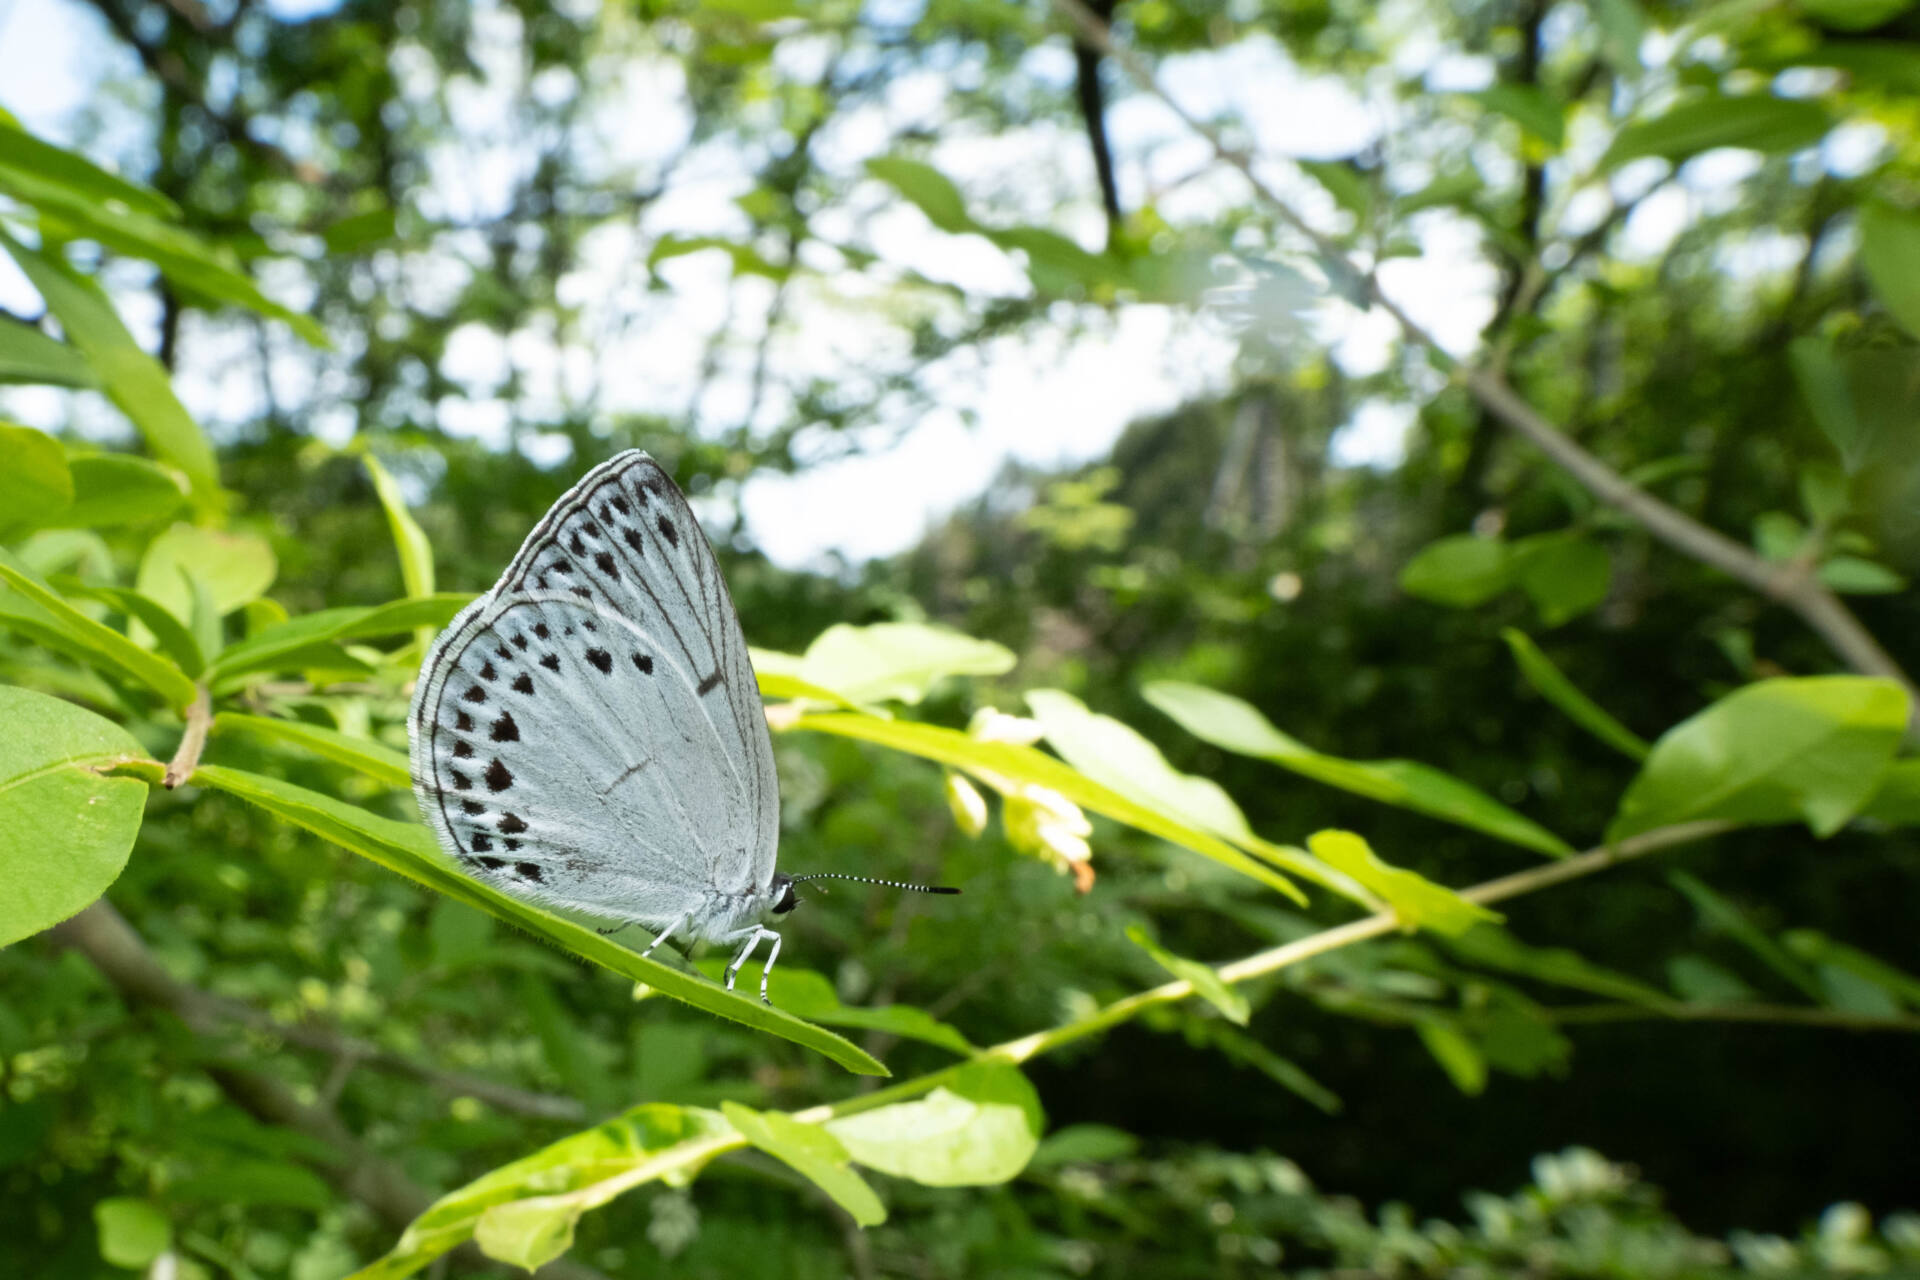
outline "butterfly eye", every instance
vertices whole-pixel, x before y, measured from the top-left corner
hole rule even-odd
[[[783,886],[781,895],[771,909],[774,915],[783,915],[791,911],[798,905],[799,901],[791,883]]]

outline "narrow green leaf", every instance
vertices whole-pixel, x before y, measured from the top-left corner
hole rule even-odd
[[[61,518],[63,527],[102,527],[146,522],[170,516],[186,504],[188,495],[172,472],[148,460],[132,456],[101,454],[73,458],[68,462],[74,489],[74,502]]]
[[[1275,1053],[1253,1036],[1223,1021],[1197,1017],[1191,1009],[1181,1006],[1165,1006],[1145,1012],[1144,1019],[1150,1028],[1159,1029],[1163,1020],[1168,1029],[1179,1030],[1193,1047],[1214,1049],[1234,1063],[1250,1067],[1326,1114],[1339,1114],[1345,1106],[1339,1096],[1315,1079],[1295,1062]]]
[[[7,890],[0,898],[0,946],[5,946],[69,918],[100,897],[122,871],[141,822],[148,788],[135,778],[105,776],[99,770],[127,760],[147,758],[142,746],[119,726],[70,703],[22,688],[0,687],[0,795],[0,882]]]
[[[861,1049],[838,1036],[746,995],[733,993],[699,976],[638,954],[589,929],[490,888],[456,869],[424,826],[387,819],[282,780],[204,763],[192,778],[195,783],[228,792],[442,894],[483,910],[559,947],[682,1002],[815,1050],[857,1074],[887,1075],[886,1068]]]
[[[1822,1001],[1823,995],[1819,982],[1793,956],[1751,922],[1736,906],[1691,875],[1677,871],[1668,873],[1668,881],[1689,899],[1706,923],[1738,942],[1782,978],[1815,1001]]]
[[[130,1269],[144,1269],[169,1248],[172,1241],[171,1223],[161,1210],[143,1199],[115,1197],[96,1202],[92,1209],[101,1259],[114,1266]]]
[[[1000,644],[978,640],[947,628],[915,623],[882,623],[863,626],[835,624],[816,637],[792,674],[797,679],[841,695],[838,700],[858,704],[895,700],[915,706],[943,678],[960,675],[998,675],[1012,669],[1016,656]]]
[[[1463,1032],[1447,1021],[1429,1017],[1416,1023],[1415,1028],[1423,1044],[1461,1092],[1470,1096],[1477,1096],[1483,1092],[1487,1083],[1488,1065],[1485,1056]]]
[[[1834,447],[1849,474],[1857,470],[1863,460],[1871,435],[1857,412],[1847,369],[1835,352],[1830,338],[1805,334],[1788,343],[1788,360],[1802,397],[1818,427]]]
[[[151,188],[119,177],[77,154],[37,138],[13,120],[0,113],[0,164],[32,173],[47,181],[57,183],[79,196],[104,205],[116,201],[135,213],[164,218],[179,217],[180,210],[170,199]]]
[[[805,714],[784,728],[794,731],[823,732],[866,741],[970,771],[982,771],[1051,788],[1077,805],[1193,850],[1256,879],[1304,905],[1304,897],[1290,881],[1216,836],[1171,819],[1157,810],[1121,796],[1053,758],[1031,748],[1000,742],[985,742],[958,731],[920,723],[886,720],[863,713]]]
[[[777,1112],[758,1112],[728,1100],[721,1105],[724,1116],[750,1144],[789,1166],[817,1186],[864,1228],[886,1221],[887,1212],[876,1194],[848,1164],[848,1151],[832,1133],[817,1125],[801,1123]]]
[[[1758,998],[1754,989],[1737,975],[1702,956],[1684,954],[1670,958],[1666,965],[1668,983],[1684,1003],[1699,1005],[1719,1005],[1750,1002]]]
[[[157,455],[179,468],[188,477],[196,500],[203,506],[216,505],[219,490],[217,464],[210,444],[175,396],[165,369],[137,345],[99,288],[57,259],[34,252],[0,230],[0,243],[18,263],[74,345],[88,359],[108,397],[134,422]]]
[[[313,646],[346,640],[378,637],[424,628],[439,631],[473,599],[466,594],[444,593],[393,601],[374,607],[350,606],[317,611],[266,628],[228,647],[209,667],[208,680],[225,688],[242,676],[260,672],[296,669]]]
[[[50,583],[65,595],[97,600],[140,622],[152,633],[161,651],[174,660],[188,676],[197,678],[205,666],[202,649],[191,632],[160,603],[129,589],[86,583],[62,574]]]
[[[783,965],[774,971],[770,981],[770,995],[775,1005],[811,1022],[880,1032],[933,1044],[964,1056],[975,1052],[974,1046],[953,1027],[910,1005],[858,1007],[842,1004],[831,982],[819,973]]]
[[[1622,128],[1600,163],[1603,168],[1615,168],[1639,157],[1658,156],[1677,163],[1712,148],[1731,147],[1774,153],[1795,151],[1819,142],[1833,123],[1826,109],[1816,102],[1760,94],[1743,96],[1708,95],[1685,100],[1652,119],[1635,122]]]
[[[1819,566],[1818,574],[1819,580],[1837,592],[1845,594],[1892,594],[1905,590],[1908,584],[1905,578],[1887,567],[1858,556],[1839,555],[1828,558]]]
[[[65,453],[60,443],[42,431],[0,421],[0,533],[12,535],[56,523],[73,502],[74,488]]]
[[[1003,1062],[974,1062],[953,1069],[942,1084],[920,1099],[883,1106],[829,1121],[825,1127],[840,1140],[854,1161],[875,1170],[932,1186],[987,1185],[1009,1181],[1024,1169],[1037,1147],[1045,1123],[1037,1094],[1021,1072]]]
[[[145,650],[124,635],[81,613],[38,579],[0,557],[0,578],[36,609],[26,613],[9,607],[8,599],[0,594],[0,624],[20,630],[24,621],[38,642],[50,643],[85,662],[107,666],[155,691],[177,710],[192,704],[197,692],[194,683],[171,659]]]
[[[1833,30],[1852,32],[1870,31],[1885,24],[1913,7],[1915,0],[1797,0],[1796,8],[1823,26]]]
[[[1499,922],[1501,915],[1459,896],[1455,891],[1437,884],[1409,870],[1394,867],[1380,860],[1363,838],[1347,831],[1325,830],[1308,837],[1308,849],[1316,856],[1349,875],[1385,900],[1407,929],[1430,928],[1446,936],[1457,936],[1483,922]]]
[[[1249,1021],[1251,1010],[1248,998],[1224,981],[1212,966],[1175,955],[1156,944],[1139,925],[1127,928],[1126,936],[1175,977],[1189,982],[1196,993],[1236,1025],[1245,1026]]]
[[[1042,1141],[1029,1163],[1029,1170],[1053,1169],[1072,1164],[1103,1164],[1127,1158],[1138,1152],[1141,1143],[1133,1135],[1104,1124],[1085,1123],[1066,1126],[1056,1130]]]
[[[434,595],[435,574],[431,544],[409,511],[399,487],[390,474],[371,453],[363,453],[362,460],[385,512],[398,555],[407,597],[415,599]]]
[[[1474,607],[1497,596],[1511,585],[1513,568],[1508,546],[1496,539],[1467,535],[1446,536],[1422,549],[1402,569],[1398,579],[1401,589],[1410,595],[1437,604],[1458,608]]]
[[[1717,818],[1752,824],[1780,824],[1802,819],[1818,837],[1833,834],[1873,796],[1898,747],[1908,719],[1908,698],[1898,684],[1888,680],[1849,676],[1770,679],[1741,688],[1663,734],[1628,788],[1607,834],[1610,842],[1672,823]]]
[[[1883,990],[1915,1010],[1920,1010],[1920,978],[1857,949],[1833,940],[1814,930],[1796,928],[1782,935],[1781,941],[1788,951],[1804,963],[1817,965],[1823,975],[1830,969],[1837,968],[1847,971]]]
[[[1913,337],[1920,337],[1920,213],[1898,208],[1881,201],[1868,201],[1859,214],[1861,263],[1877,297],[1893,318]]]
[[[1466,962],[1482,967],[1527,977],[1572,989],[1655,1009],[1669,1008],[1673,1001],[1656,988],[1590,962],[1570,949],[1534,947],[1524,943],[1496,924],[1482,923],[1463,933],[1447,939],[1446,946]]]
[[[238,735],[294,746],[337,763],[345,765],[397,790],[409,790],[411,786],[409,763],[406,754],[369,740],[303,721],[270,718],[223,711],[214,717],[210,735],[215,741]]]
[[[1409,809],[1555,857],[1569,855],[1573,849],[1557,836],[1466,783],[1423,764],[1404,760],[1356,761],[1320,754],[1284,733],[1247,702],[1200,686],[1165,681],[1148,684],[1143,691],[1146,700],[1195,736],[1222,749],[1267,760],[1304,777],[1387,804]]]
[[[1527,635],[1509,627],[1501,632],[1523,676],[1534,689],[1575,723],[1609,746],[1636,760],[1644,760],[1651,750],[1649,745],[1590,699],[1562,673]]]
[[[884,156],[867,159],[865,167],[872,176],[887,184],[922,211],[936,228],[951,233],[962,233],[978,229],[966,210],[964,198],[951,180],[930,165],[898,156]]]
[[[97,385],[97,379],[85,356],[75,348],[51,338],[30,325],[0,316],[0,384],[15,383],[89,389]]]
[[[488,1214],[499,1213],[487,1230],[496,1248],[510,1252],[519,1234],[530,1254],[578,1216],[649,1180],[667,1179],[680,1186],[716,1154],[744,1144],[739,1135],[718,1112],[648,1103],[509,1163],[445,1195],[411,1223],[389,1253],[355,1274],[352,1280],[400,1280],[472,1237]]]

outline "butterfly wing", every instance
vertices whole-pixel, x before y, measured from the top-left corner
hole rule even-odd
[[[517,892],[601,915],[664,926],[708,892],[741,893],[764,888],[772,875],[778,835],[778,797],[770,741],[739,623],[710,547],[685,500],[663,471],[643,453],[630,450],[591,472],[542,519],[494,589],[471,605],[436,643],[423,672],[412,713],[413,769],[422,809],[444,845],[470,868]]]

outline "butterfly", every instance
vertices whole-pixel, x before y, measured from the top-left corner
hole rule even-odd
[[[767,722],[737,615],[712,550],[683,494],[651,456],[631,449],[590,470],[537,524],[497,583],[460,613],[434,643],[423,664],[410,711],[411,771],[421,811],[443,846],[466,873],[507,893],[595,918],[638,924],[656,934],[647,954],[670,938],[740,947],[725,972],[726,987],[763,940],[771,943],[761,980],[762,1001],[782,939],[768,924],[797,906],[796,884],[826,876],[945,894],[959,890],[825,873],[795,877],[776,871],[780,798]]]

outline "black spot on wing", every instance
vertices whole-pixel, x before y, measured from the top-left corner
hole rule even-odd
[[[456,730],[462,732],[471,732],[473,727],[472,717],[465,710],[456,710],[455,725]]]
[[[496,871],[506,865],[506,860],[495,857],[481,857],[476,860],[487,870]],[[476,841],[476,847],[480,847]]]
[[[539,660],[540,665],[552,672],[558,673],[560,669],[560,664],[557,654],[549,653],[542,656]]]
[[[592,599],[592,593],[590,589],[584,586],[577,586],[570,589],[572,593],[583,599]]]
[[[523,672],[516,677],[511,686],[515,692],[525,695],[530,695],[535,691],[530,676]]]
[[[514,869],[521,877],[539,883],[542,879],[542,868],[536,863],[523,861],[516,863]]]
[[[610,505],[623,516],[629,515],[631,511],[630,505],[624,497],[616,494],[610,501]]]
[[[481,680],[491,682],[497,678],[497,671],[490,659],[483,665],[478,674]]]
[[[466,791],[470,789],[472,784],[470,779],[464,774],[457,770],[449,770],[449,776],[456,791]]]
[[[622,536],[624,540],[636,556],[644,556],[644,540],[636,528],[629,526],[622,529]]]
[[[618,581],[619,575],[613,557],[610,553],[602,551],[595,554],[594,560],[596,567],[604,574]]]
[[[644,675],[652,675],[654,666],[652,657],[642,654],[636,653],[631,656],[632,664]]]
[[[485,702],[487,696],[484,688],[476,683],[463,692],[460,700],[477,704]]]
[[[453,747],[452,754],[456,759],[464,759],[472,757],[473,753],[471,745],[466,740],[456,740]]]
[[[543,640],[549,639],[551,634],[549,628],[543,621],[535,625],[533,629],[535,636]]]
[[[578,555],[585,555],[585,548],[579,533],[577,531],[572,534],[568,545],[573,554]]]
[[[485,813],[485,806],[477,801],[469,799],[461,802],[462,811],[470,816],[477,816]]]
[[[516,814],[505,813],[498,825],[498,832],[507,835],[513,835],[523,833],[528,829],[528,824]]]
[[[485,781],[490,790],[497,793],[510,787],[514,780],[513,775],[496,756],[491,762],[484,776]]]
[[[603,674],[610,674],[612,666],[612,659],[610,654],[605,650],[597,648],[589,648],[585,655],[590,663]]]
[[[469,838],[470,848],[475,851],[484,852],[491,849],[491,838],[484,833],[472,833]]]
[[[512,642],[515,647],[524,651],[528,646],[529,642],[524,634],[517,634],[512,637]]]
[[[656,526],[661,536],[671,545],[677,547],[678,543],[678,532],[674,525],[664,514],[657,518]]]
[[[490,736],[493,741],[500,742],[519,741],[520,734],[516,724],[509,712],[504,712],[490,725]]]

